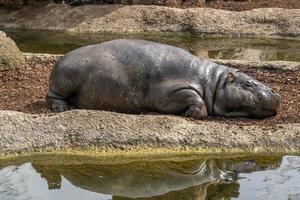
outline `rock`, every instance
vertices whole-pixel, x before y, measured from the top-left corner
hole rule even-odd
[[[11,38],[7,37],[5,33],[1,31],[0,32],[0,70],[6,69],[9,68],[13,68],[17,67],[21,65],[25,62],[24,56],[23,55],[16,45],[15,43]]]
[[[182,117],[163,115],[137,115],[123,114],[111,112],[83,110],[70,110],[72,111],[49,115],[36,115],[28,114],[12,111],[0,111],[0,150],[1,154],[12,154],[20,152],[26,153],[72,149],[84,150],[88,149],[109,150],[132,150],[134,151],[138,149],[159,150],[160,148],[173,150],[184,149],[196,150],[200,152],[213,153],[220,151],[228,153],[231,152],[252,152],[261,153],[266,152],[299,153],[300,140],[298,139],[300,130],[300,123],[274,124],[274,128],[267,128],[260,125],[243,125],[243,126],[210,121],[192,121]]]

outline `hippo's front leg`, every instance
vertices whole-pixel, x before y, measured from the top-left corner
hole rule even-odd
[[[154,102],[154,109],[164,113],[170,113],[174,114],[179,113],[184,113],[184,116],[194,118],[201,119],[207,116],[208,115],[205,103],[198,93],[192,89],[179,89],[181,90],[170,91],[170,90],[162,92],[162,90],[155,92],[157,93],[151,93],[154,95],[151,95]],[[154,99],[153,96],[157,96]]]
[[[200,102],[197,104],[190,105],[185,113],[185,116],[188,117],[200,119],[204,119],[203,118],[208,116],[208,113],[206,107],[203,101],[202,101],[203,103],[200,103]]]
[[[175,96],[174,100],[179,102],[177,104],[186,105],[187,110],[185,111],[184,116],[199,119],[203,119],[201,118],[207,117],[208,113],[207,112],[206,106],[203,100],[199,95],[198,93],[191,89],[185,89],[178,91],[174,94]]]

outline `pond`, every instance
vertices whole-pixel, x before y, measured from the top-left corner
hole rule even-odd
[[[271,61],[275,60],[292,61],[300,61],[300,39],[277,39],[255,38],[225,37],[215,37],[203,35],[195,35],[179,33],[175,34],[168,33],[158,34],[98,34],[100,33],[89,34],[75,33],[77,34],[42,31],[10,30],[5,30],[8,36],[12,37],[23,52],[44,53],[62,54],[82,46],[99,43],[110,40],[120,38],[132,38],[145,39],[168,44],[177,46],[185,49],[196,55],[204,58],[223,59],[231,59],[255,61]]]
[[[47,155],[18,159],[0,161],[0,200],[7,200],[23,199],[30,200],[63,200],[67,199],[78,200],[127,200],[131,199],[142,200],[170,200],[239,199],[243,200],[262,199],[282,200],[286,199],[295,200],[300,200],[300,156],[283,156],[271,155],[226,157],[222,156],[189,156],[139,159],[127,159],[121,156],[117,158],[85,156]]]

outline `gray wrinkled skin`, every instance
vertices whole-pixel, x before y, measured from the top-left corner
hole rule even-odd
[[[230,117],[254,117],[261,118],[275,115],[280,107],[281,99],[280,95],[258,81],[237,70],[205,60],[199,58],[180,48],[142,40],[119,39],[100,44],[83,47],[70,52],[60,59],[52,71],[50,78],[49,90],[47,100],[53,110],[59,112],[68,110],[70,105],[84,109],[107,110],[130,113],[138,113],[146,111],[154,111],[163,113],[182,114],[188,117],[201,118],[211,115]]]

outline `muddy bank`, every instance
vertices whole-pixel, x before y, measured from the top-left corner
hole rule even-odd
[[[26,7],[18,11],[11,12],[7,14],[1,14],[0,26],[7,28],[15,28],[78,32],[102,32],[125,33],[152,32],[182,32],[218,34],[224,35],[251,36],[267,36],[271,37],[278,36],[300,36],[300,25],[299,9],[267,8],[263,8],[239,12],[222,10],[207,8],[191,8],[185,9],[156,6],[143,6],[99,5],[88,5],[77,7],[71,7],[67,5],[51,4],[40,7]]]
[[[74,110],[58,114],[51,113],[45,103],[45,97],[48,87],[48,76],[52,67],[61,55],[37,54],[26,54],[26,64],[17,69],[0,71],[0,94],[0,153],[21,153],[73,149],[86,150],[90,149],[103,150],[118,150],[151,149],[161,148],[173,150],[184,149],[190,149],[208,153],[223,151],[228,152],[281,152],[286,153],[299,152],[300,148],[300,101],[300,78],[299,63],[285,62],[285,68],[278,62],[259,63],[240,61],[216,61],[238,67],[243,71],[255,77],[271,86],[283,96],[283,105],[279,114],[275,117],[262,120],[244,119],[240,118],[234,119],[229,119],[212,117],[204,120],[193,120],[178,116],[146,114],[142,115],[132,115],[101,111]]]

